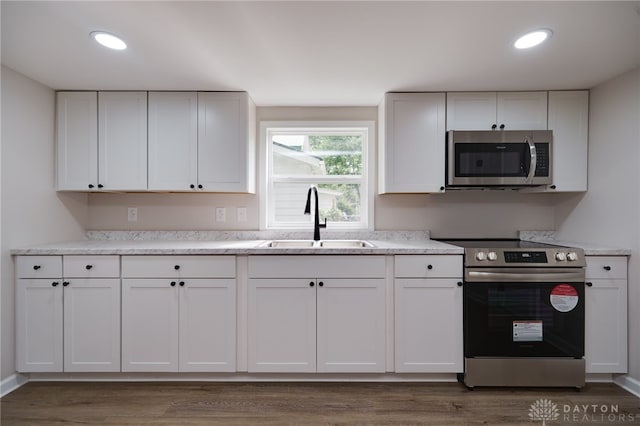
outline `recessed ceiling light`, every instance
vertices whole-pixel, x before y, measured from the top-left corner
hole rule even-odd
[[[116,36],[112,34],[106,32],[100,31],[95,31],[90,33],[91,37],[97,41],[100,44],[106,47],[116,50],[122,50],[126,49],[127,45],[123,40]]]
[[[528,33],[518,38],[514,44],[515,47],[519,49],[524,49],[533,47],[538,45],[547,39],[552,36],[552,31],[548,29],[540,29]]]

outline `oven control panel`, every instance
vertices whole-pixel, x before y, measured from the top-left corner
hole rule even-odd
[[[465,262],[466,266],[492,267],[524,266],[531,267],[585,267],[585,261],[583,251],[579,249],[556,247],[558,248],[538,249],[508,249],[486,248],[465,248]]]
[[[505,263],[539,263],[544,264],[548,263],[546,251],[504,251],[504,259]]]

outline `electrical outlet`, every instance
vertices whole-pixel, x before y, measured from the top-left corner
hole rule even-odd
[[[225,222],[226,220],[226,208],[222,207],[217,207],[215,212],[216,214],[216,222]]]
[[[247,211],[246,207],[238,207],[237,210],[237,222],[246,222],[247,220]]]
[[[136,222],[138,218],[138,209],[135,207],[129,207],[127,211],[128,217],[128,221],[131,222]]]

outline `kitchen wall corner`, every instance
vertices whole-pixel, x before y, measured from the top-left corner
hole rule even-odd
[[[88,213],[86,194],[59,194],[55,192],[54,141],[55,94],[53,90],[3,66],[1,72],[2,128],[1,203],[2,207],[1,242],[2,246],[1,269],[1,368],[0,381],[15,375],[14,275],[12,258],[9,253],[10,249],[26,245],[56,241],[84,239]]]

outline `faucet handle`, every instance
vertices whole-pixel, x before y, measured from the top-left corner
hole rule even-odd
[[[327,220],[328,219],[324,218],[324,222],[323,224],[321,223],[320,222],[318,226],[321,228],[326,228],[327,226]]]

